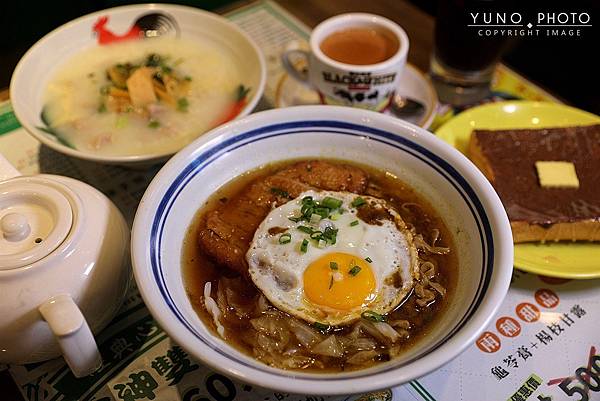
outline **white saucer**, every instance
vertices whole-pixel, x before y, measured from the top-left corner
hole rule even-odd
[[[437,95],[429,79],[419,70],[411,64],[407,64],[402,74],[399,86],[396,90],[397,94],[417,100],[424,104],[425,108],[425,112],[419,116],[403,118],[406,121],[417,125],[426,129],[430,126],[435,116],[435,112],[438,102]],[[285,72],[278,83],[276,91],[276,107],[280,108],[292,106],[303,105],[320,104],[320,100],[316,91],[308,87],[302,83],[292,78]],[[389,115],[395,116],[389,109],[383,112]]]

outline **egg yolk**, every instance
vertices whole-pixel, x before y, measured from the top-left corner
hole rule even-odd
[[[375,299],[376,293],[376,284],[374,274],[368,262],[360,257],[345,253],[329,253],[312,262],[305,271],[303,277],[305,298],[314,304],[340,310],[351,310],[369,303]]]

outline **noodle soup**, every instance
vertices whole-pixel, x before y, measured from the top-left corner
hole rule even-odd
[[[184,283],[191,303],[206,326],[231,345],[268,365],[280,368],[316,372],[336,372],[363,369],[393,359],[415,344],[432,329],[452,298],[457,278],[458,260],[452,238],[441,217],[421,196],[396,177],[365,166],[333,160],[299,160],[275,163],[248,173],[224,185],[198,211],[187,232],[182,254]]]
[[[236,59],[229,49],[207,40],[193,40],[170,37],[146,39],[93,47],[78,53],[59,67],[49,82],[45,91],[42,118],[46,125],[44,129],[55,135],[62,143],[79,150],[107,156],[119,156],[174,153],[202,133],[235,116],[245,102],[248,91]]]

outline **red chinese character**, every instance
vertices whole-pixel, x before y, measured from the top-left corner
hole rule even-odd
[[[501,346],[500,340],[497,335],[491,332],[485,331],[479,338],[476,342],[477,347],[482,351],[488,353],[493,353],[499,350]]]
[[[534,305],[530,303],[524,302],[526,303],[521,303],[517,305],[516,309],[516,313],[519,317],[522,320],[529,323],[537,321],[540,317],[540,310]]]
[[[535,292],[535,298],[537,303],[542,306],[546,308],[552,308],[556,307],[559,303],[559,298],[557,294],[551,290],[547,289],[540,289]]]
[[[504,316],[500,318],[496,321],[496,328],[503,336],[508,337],[515,337],[519,335],[521,331],[521,326],[516,320],[511,317]]]

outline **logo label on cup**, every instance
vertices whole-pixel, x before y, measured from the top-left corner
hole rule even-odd
[[[378,75],[374,75],[370,72],[362,73],[355,72],[343,73],[342,74],[323,71],[323,77],[324,81],[335,84],[344,84],[348,85],[348,89],[369,89],[371,85],[380,85],[392,83],[396,77],[396,73],[389,73]]]

